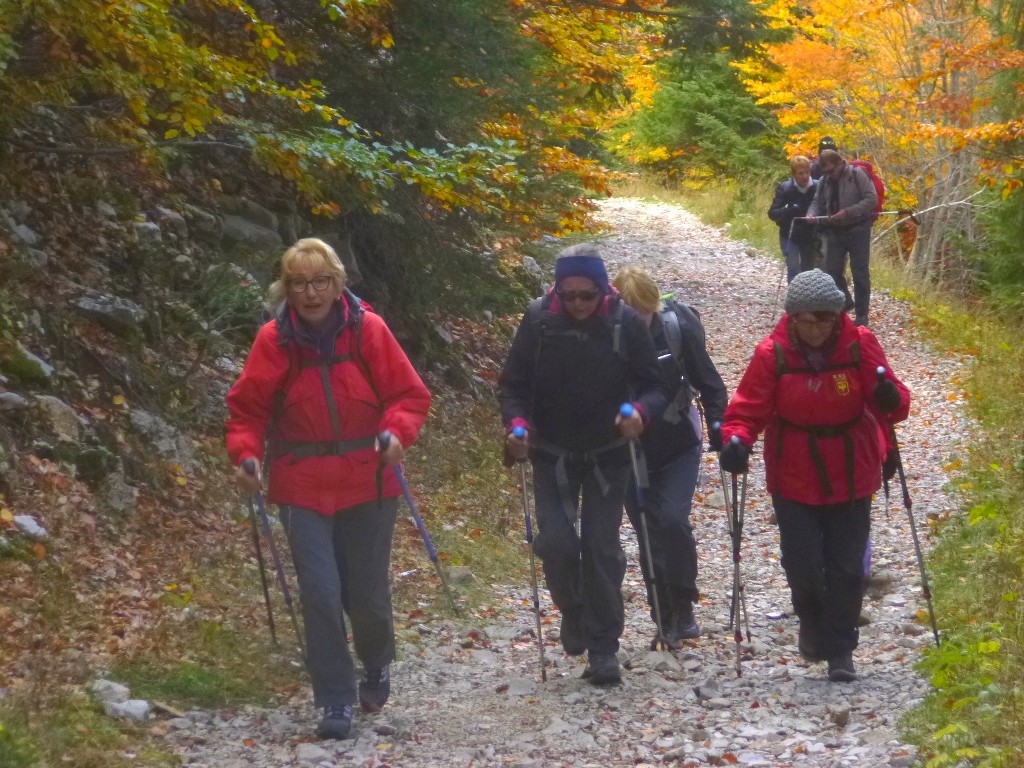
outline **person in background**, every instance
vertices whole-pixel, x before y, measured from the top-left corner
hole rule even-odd
[[[824,219],[823,237],[825,254],[823,267],[846,297],[843,310],[855,309],[855,325],[867,325],[869,321],[870,295],[870,255],[871,231],[878,197],[874,184],[862,169],[848,164],[835,150],[824,150],[820,157],[820,166],[823,174],[817,185],[816,193],[807,212],[807,217]],[[854,294],[851,298],[845,275],[848,256],[853,279]]]
[[[819,141],[818,148],[818,156],[812,161],[810,170],[812,179],[816,180],[820,179],[822,175],[822,171],[820,167],[820,156],[823,151],[828,150],[838,151],[837,142],[830,136],[825,136]]]
[[[702,433],[693,393],[699,394],[708,433],[708,446],[713,452],[721,449],[721,425],[727,400],[727,389],[707,351],[705,331],[697,313],[688,306],[671,300],[663,302],[657,285],[647,272],[630,266],[617,274],[612,284],[648,326],[670,391],[670,404],[660,418],[654,421],[641,437],[649,484],[644,493],[648,532],[664,640],[671,650],[681,647],[683,640],[700,637],[700,629],[693,611],[699,599],[696,540],[689,520],[703,452]],[[642,535],[639,503],[633,486],[625,497],[626,512],[639,540]],[[650,566],[641,546],[640,562],[647,589],[652,620],[655,616]]]
[[[561,643],[567,655],[589,654],[586,674],[595,685],[619,684],[622,676],[616,654],[624,627],[624,606],[621,591],[626,561],[619,537],[624,499],[631,470],[628,444],[661,415],[669,400],[651,337],[639,316],[610,288],[605,264],[596,246],[584,243],[563,250],[555,262],[555,287],[549,294],[532,302],[517,331],[499,381],[507,463],[531,457],[538,531],[534,541],[552,599],[561,612]],[[632,401],[633,413],[623,418],[620,405]]]
[[[817,183],[810,175],[810,161],[804,156],[794,156],[790,162],[792,177],[778,184],[767,215],[778,225],[780,246],[785,260],[788,283],[799,273],[815,267],[814,229],[803,220],[814,197]]]
[[[346,272],[334,250],[322,240],[310,238],[297,241],[281,258],[279,279],[270,287],[269,303],[276,316],[260,328],[239,379],[227,395],[226,443],[238,485],[249,494],[260,493],[263,483],[260,468],[265,456],[270,466],[268,500],[280,506],[280,519],[287,534],[299,584],[306,639],[307,667],[312,682],[315,706],[324,709],[316,734],[325,739],[346,739],[352,734],[353,706],[357,700],[365,711],[380,711],[390,696],[390,667],[395,651],[390,582],[391,543],[401,489],[393,470],[417,436],[427,416],[432,397],[384,322],[346,288]],[[355,650],[364,670],[359,682],[347,637],[344,613],[349,613]],[[392,436],[384,453],[376,453],[375,440],[385,430]]]
[[[863,561],[869,538],[871,499],[895,465],[889,426],[908,417],[910,392],[892,372],[877,338],[864,326],[857,327],[843,311],[844,296],[827,273],[817,269],[799,274],[789,285],[783,317],[769,336],[759,343],[724,415],[720,464],[725,473],[747,473],[750,451],[763,431],[766,480],[779,527],[782,560],[799,624],[798,651],[810,661],[827,660],[829,681],[848,682],[856,678],[853,655],[859,641],[858,624],[863,598]]]

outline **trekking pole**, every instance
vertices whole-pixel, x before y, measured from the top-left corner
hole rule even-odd
[[[918,535],[912,508],[912,500],[910,495],[903,465],[897,437],[894,424],[890,423],[889,428],[894,450],[896,457],[896,467],[902,490],[904,507],[907,513],[917,560],[921,576],[922,590],[927,604],[930,621],[936,646],[940,646],[941,642],[933,607],[931,591],[923,554]],[[879,366],[876,371],[880,382],[885,378],[885,370],[884,366]]]
[[[265,506],[263,494],[258,491],[252,495],[258,511],[274,564],[279,583],[289,614],[303,660],[306,661],[306,652],[298,622],[291,594],[277,548],[274,540],[269,518]],[[255,459],[250,458],[243,461],[242,466],[247,473],[256,476],[256,463]]]
[[[439,557],[414,500],[405,477],[401,463],[397,463],[391,466],[400,485],[414,522],[419,531],[429,558],[433,565],[448,600],[455,614],[460,615],[461,613],[439,561]],[[389,431],[382,431],[377,438],[378,449],[382,455],[386,451],[392,436]]]
[[[734,640],[736,648],[736,669],[738,678],[742,676],[741,657],[741,647],[743,636],[742,625],[745,621],[747,643],[752,641],[749,625],[749,615],[746,608],[744,587],[740,571],[741,551],[741,539],[744,516],[747,481],[747,473],[744,471],[742,485],[740,485],[737,473],[731,473],[731,506],[727,495],[726,501],[729,524],[729,531],[732,542],[733,570],[733,586],[730,613],[730,628],[734,629]],[[731,439],[732,444],[739,443],[739,437],[734,435]],[[725,496],[725,479],[723,470],[723,493]]]
[[[782,266],[780,272],[769,326],[774,328],[776,316],[779,306],[779,300],[781,295],[783,280],[787,273],[788,267],[786,262],[787,254],[783,252]],[[796,217],[791,220],[787,242],[790,247],[792,244],[792,236]]]
[[[630,455],[634,477],[634,483],[641,524],[642,550],[648,567],[651,593],[654,610],[657,634],[651,643],[651,650],[669,650],[670,646],[665,636],[657,589],[657,581],[655,568],[650,545],[645,502],[641,484],[641,478],[636,450],[636,440],[629,440],[629,447]],[[620,415],[624,418],[630,418],[634,412],[633,406],[625,402],[620,408]]]
[[[546,667],[538,585],[535,563],[535,556],[533,548],[533,532],[528,499],[528,491],[526,465],[526,458],[518,459],[523,500],[526,541],[528,545],[529,555],[530,574],[533,602],[533,609],[535,614],[541,678],[542,682],[546,682]],[[526,430],[520,426],[513,428],[513,435],[518,439],[523,439],[526,435]]]
[[[279,647],[269,592],[269,587],[266,572],[266,566],[261,546],[255,508],[251,497],[248,498],[248,505],[251,531],[259,568],[261,585],[267,614],[267,619],[272,641],[275,647]]]

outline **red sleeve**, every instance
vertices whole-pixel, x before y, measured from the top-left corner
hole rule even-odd
[[[364,312],[360,354],[368,368],[383,407],[379,430],[387,430],[397,437],[403,447],[408,448],[416,439],[427,417],[431,402],[431,395],[399,344],[382,319],[372,312]]]
[[[288,372],[289,359],[287,349],[278,346],[276,323],[272,321],[264,325],[258,333],[244,365],[241,375],[226,397],[226,402],[229,414],[226,424],[226,443],[230,460],[236,465],[251,457],[262,462],[266,432],[275,393]]]
[[[722,433],[723,444],[727,443],[733,435],[737,435],[745,446],[752,447],[767,424],[775,409],[775,391],[777,384],[773,341],[769,338],[759,344],[746,370],[725,411]]]
[[[874,334],[865,327],[858,327],[861,353],[861,373],[863,392],[873,393],[878,381],[877,369],[881,367],[885,369],[885,377],[895,384],[900,394],[900,407],[894,412],[886,414],[878,409],[873,396],[867,398],[868,407],[880,424],[899,423],[909,416],[910,390],[892,372],[883,350]]]

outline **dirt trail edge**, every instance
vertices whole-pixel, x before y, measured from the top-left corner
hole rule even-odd
[[[888,514],[882,497],[875,502],[872,529],[874,585],[865,606],[872,619],[863,629],[855,659],[860,678],[851,684],[829,684],[824,665],[803,662],[796,650],[796,626],[778,557],[778,534],[770,518],[759,448],[752,465],[743,546],[743,572],[752,643],[744,643],[743,676],[736,678],[734,641],[727,630],[732,562],[715,454],[706,454],[692,517],[698,544],[702,600],[696,611],[704,636],[674,654],[648,652],[652,631],[639,572],[635,539],[627,524],[621,535],[628,554],[626,626],[619,657],[626,667],[622,686],[599,690],[580,678],[583,661],[564,656],[557,642],[557,616],[545,591],[541,603],[548,616],[548,682],[540,682],[529,585],[495,586],[495,601],[510,608],[495,619],[459,626],[430,623],[420,627],[421,643],[403,645],[393,672],[393,698],[382,714],[357,716],[354,740],[316,743],[311,736],[317,715],[305,700],[279,709],[199,712],[157,724],[166,746],[192,768],[267,768],[283,766],[496,767],[706,765],[785,766],[912,766],[916,750],[898,740],[898,717],[921,699],[928,686],[912,668],[921,648],[932,641],[929,627],[915,615],[925,607],[908,522],[897,485]],[[600,215],[613,229],[601,240],[612,270],[629,262],[650,269],[663,287],[699,309],[707,329],[709,348],[732,392],[755,346],[782,310],[775,304],[782,266],[673,206],[617,198],[602,204]],[[906,306],[876,291],[870,320],[896,371],[914,393],[911,417],[899,431],[922,542],[930,543],[926,517],[954,512],[957,500],[946,494],[943,466],[959,448],[967,423],[958,403],[956,381],[963,361],[938,357],[910,331]]]

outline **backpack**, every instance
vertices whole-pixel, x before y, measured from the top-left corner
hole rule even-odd
[[[681,387],[674,403],[669,406],[670,410],[677,407],[679,413],[685,415],[689,410],[690,404],[696,401],[700,409],[699,392],[693,386],[682,355],[683,339],[681,316],[700,338],[702,344],[705,339],[705,333],[698,310],[689,305],[676,300],[670,295],[662,297],[663,303],[660,315],[667,343],[679,376]],[[674,416],[667,410],[665,419],[674,423]]]
[[[875,173],[872,163],[866,160],[860,159],[857,159],[848,161],[849,165],[859,168],[864,171],[872,183],[875,189],[877,198],[876,206],[872,215],[872,221],[876,220],[883,209],[886,193],[886,189],[884,183],[879,176]]]

